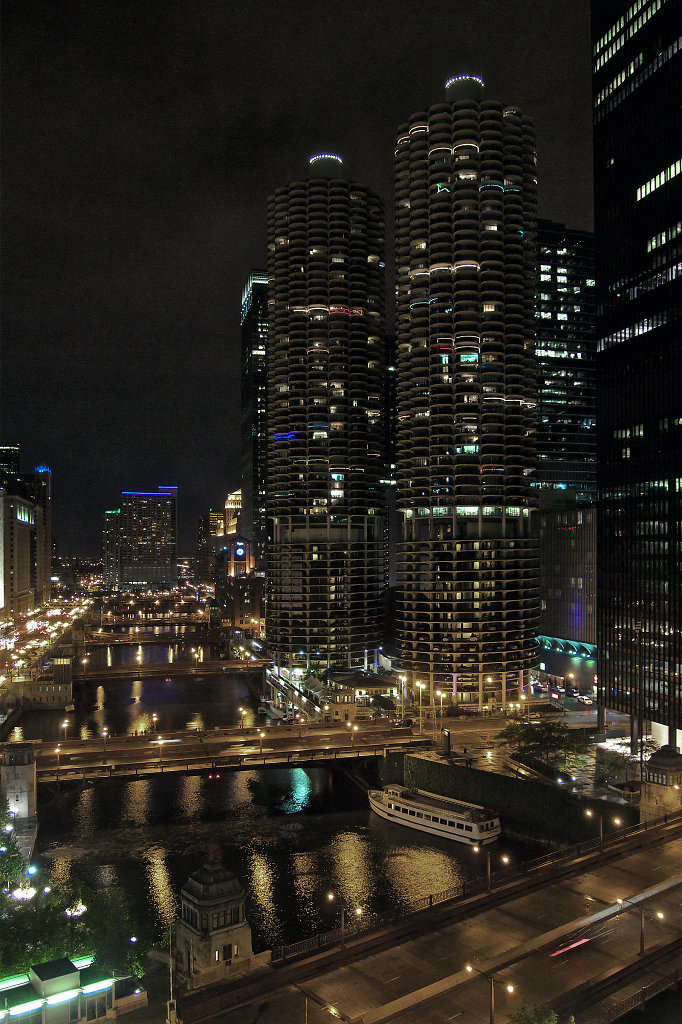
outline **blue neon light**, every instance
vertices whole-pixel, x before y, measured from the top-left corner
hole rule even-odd
[[[275,434],[274,436],[274,440],[279,442],[292,440],[295,436],[295,432],[292,431],[287,433]]]
[[[341,164],[343,163],[342,158],[335,154],[327,153],[322,153],[314,156],[309,159],[309,164],[312,164],[318,160],[329,159],[335,160]]]
[[[46,472],[51,473],[51,472],[50,468],[44,465],[38,465],[40,466],[36,466],[34,471],[38,473]]]

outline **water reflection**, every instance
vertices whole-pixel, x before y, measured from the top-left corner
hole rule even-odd
[[[159,847],[154,847],[145,852],[146,870],[150,893],[155,910],[157,920],[166,928],[170,928],[177,915],[178,902],[172,887],[166,863],[166,851]]]
[[[152,782],[150,779],[137,779],[124,784],[122,824],[127,825],[131,823],[137,826],[144,825],[149,819]]]

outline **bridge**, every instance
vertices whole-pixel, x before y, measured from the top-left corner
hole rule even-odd
[[[86,665],[79,671],[74,671],[72,677],[74,682],[101,681],[108,680],[165,676],[172,674],[186,676],[200,676],[221,671],[230,672],[260,672],[268,662],[264,660],[249,661],[239,660],[193,660],[184,660],[134,664],[126,666],[98,666],[88,670]],[[73,668],[83,663],[79,661]]]
[[[138,777],[169,773],[210,771],[214,772],[340,764],[347,767],[349,762],[358,762],[390,753],[431,746],[431,740],[411,734],[411,730],[367,723],[351,735],[337,726],[317,724],[313,725],[234,729],[217,729],[206,732],[188,731],[159,734],[152,732],[144,736],[118,736],[81,740],[65,740],[58,744],[39,741],[34,743],[37,782],[93,781],[111,778]]]

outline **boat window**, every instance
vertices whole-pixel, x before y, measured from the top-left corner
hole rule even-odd
[[[447,823],[447,820],[443,818],[440,818],[440,823],[444,825],[448,824]]]
[[[393,803],[389,802],[388,805],[389,809],[393,809]]]
[[[408,809],[406,808],[401,808],[401,812],[405,814],[409,813],[408,812]]]
[[[458,822],[456,826],[457,828],[458,829],[463,830],[464,827],[462,823]]]
[[[414,810],[410,810],[409,813],[410,816],[415,816],[415,812]]]
[[[424,814],[424,819],[430,821],[431,819],[431,815],[429,814]]]
[[[465,825],[464,827],[466,831],[471,832],[473,831],[471,825]]]
[[[452,821],[448,821],[447,823],[449,827],[453,828],[455,827],[455,823]]]
[[[421,812],[416,812],[416,816],[420,818],[423,818],[423,813]]]

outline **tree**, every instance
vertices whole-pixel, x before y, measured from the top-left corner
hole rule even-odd
[[[512,722],[495,738],[503,745],[508,746],[516,755],[532,757],[548,765],[556,761],[562,755],[582,753],[586,749],[587,739],[580,730],[572,730],[562,723],[549,721],[538,725],[522,722]]]
[[[12,818],[6,800],[0,802],[0,887],[4,901],[8,898],[7,894],[19,881],[23,867],[23,859],[16,844],[12,828]]]
[[[508,1015],[508,1021],[512,1024],[557,1024],[558,1016],[556,1012],[546,1005],[541,1005],[533,1004],[532,1007],[527,1004],[525,1004],[513,1013]]]

